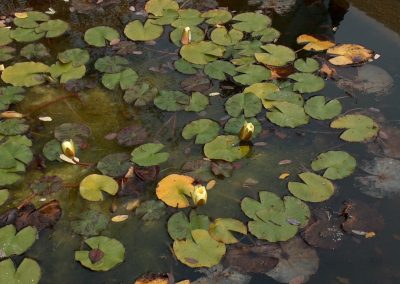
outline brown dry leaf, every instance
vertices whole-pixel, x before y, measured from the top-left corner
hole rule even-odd
[[[13,15],[17,18],[23,19],[28,17],[27,13],[25,12],[17,12]]]
[[[342,66],[363,63],[373,59],[375,54],[373,51],[366,48],[360,45],[354,44],[342,44],[329,48],[326,53],[333,56],[336,56],[328,60],[330,63],[335,65]]]
[[[153,274],[151,275],[147,275],[140,278],[135,281],[135,284],[167,284],[169,283],[169,279],[168,275],[160,274],[161,275]]]
[[[303,48],[304,50],[311,51],[322,51],[330,48],[336,45],[335,44],[335,43],[331,41],[324,39],[320,39],[316,37],[311,35],[304,34],[297,37],[297,43],[300,44],[306,44]]]
[[[359,234],[365,236],[370,232],[376,232],[382,230],[384,225],[384,220],[382,216],[369,204],[364,203],[359,201],[349,201],[344,203],[344,207],[342,210],[342,214],[345,218],[345,222],[342,223],[342,227],[344,231],[351,233],[358,234],[359,231],[363,234]]]
[[[113,222],[122,222],[128,219],[129,216],[127,215],[117,215],[111,218],[112,223]]]
[[[194,180],[192,177],[188,176],[175,174],[171,174],[160,181],[157,186],[156,193],[158,198],[171,207],[184,208],[189,206],[189,202],[186,196],[191,197],[191,195],[194,190],[193,184]]]
[[[324,63],[320,69],[319,72],[326,76],[326,77],[330,79],[336,76],[336,74],[337,74],[335,69]]]
[[[183,280],[181,281],[175,283],[177,284],[188,284],[192,283],[188,280]]]
[[[206,186],[206,189],[209,190],[213,189],[215,187],[216,183],[216,181],[214,180],[212,180],[208,182]]]
[[[126,210],[131,211],[132,211],[139,207],[140,205],[140,200],[138,199],[133,199],[135,200],[131,200],[127,202],[125,206]]]
[[[24,117],[24,115],[20,113],[13,111],[4,111],[6,112],[2,112],[0,115],[1,118],[20,118]]]
[[[374,232],[368,232],[365,234],[365,238],[372,238],[376,236],[376,233]]]
[[[279,177],[280,180],[284,180],[285,179],[289,176],[291,175],[288,173],[282,173]]]
[[[288,66],[277,67],[269,66],[269,68],[271,72],[271,80],[278,79],[285,79],[290,75],[296,72],[296,71],[293,65],[286,65]]]

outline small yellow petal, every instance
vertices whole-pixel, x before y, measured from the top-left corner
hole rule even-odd
[[[284,180],[285,179],[289,176],[291,175],[288,173],[282,173],[279,177],[280,180]]]
[[[111,221],[114,222],[122,222],[128,219],[129,216],[127,215],[119,215],[112,217]]]
[[[372,238],[376,236],[376,233],[374,232],[368,232],[365,234],[365,238]]]
[[[211,190],[216,185],[216,181],[214,180],[212,180],[208,182],[206,186],[206,190]]]

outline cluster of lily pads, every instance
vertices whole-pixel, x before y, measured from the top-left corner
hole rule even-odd
[[[262,125],[259,120],[261,112],[272,123],[281,127],[295,128],[308,124],[311,120],[332,120],[330,128],[345,130],[340,136],[343,141],[354,142],[368,141],[377,135],[379,127],[374,120],[362,114],[342,114],[342,103],[337,99],[328,100],[325,96],[312,94],[323,89],[326,84],[321,74],[321,65],[342,66],[361,64],[373,59],[374,53],[362,46],[349,44],[337,45],[331,41],[304,34],[298,38],[298,44],[303,45],[302,50],[323,55],[327,61],[322,63],[314,58],[298,58],[298,53],[287,47],[276,43],[281,33],[272,27],[268,16],[253,11],[234,15],[225,9],[216,9],[202,13],[193,9],[181,9],[174,0],[148,0],[145,9],[149,15],[145,22],[136,19],[125,26],[124,36],[134,42],[157,40],[171,26],[170,39],[179,49],[180,59],[173,63],[177,71],[188,75],[202,72],[212,80],[233,82],[243,90],[229,97],[224,104],[229,118],[222,129],[219,123],[207,117],[192,121],[182,129],[182,138],[204,146],[204,155],[207,160],[233,162],[246,157],[251,150],[251,143],[241,141],[238,134],[245,123],[252,123],[254,127],[253,139],[262,132]],[[226,251],[226,246],[240,241],[230,231],[246,235],[248,231],[259,239],[274,242],[286,241],[294,237],[298,231],[306,226],[310,217],[310,210],[306,202],[324,202],[334,194],[335,187],[332,181],[350,176],[356,167],[356,160],[346,151],[331,151],[320,154],[311,164],[312,172],[299,173],[300,182],[288,182],[288,189],[293,196],[280,197],[268,191],[259,191],[259,200],[246,197],[240,202],[243,213],[251,219],[246,226],[241,221],[229,218],[210,219],[191,210],[189,219],[181,210],[168,219],[168,232],[174,241],[173,250],[178,260],[190,267],[210,267],[219,263]],[[30,129],[23,117],[6,110],[13,104],[20,102],[24,97],[24,88],[50,82],[64,84],[84,77],[90,60],[90,53],[82,48],[72,48],[59,53],[56,62],[52,65],[31,61],[19,62],[5,68],[1,75],[3,82],[13,85],[0,88],[0,110],[3,118],[0,122],[0,186],[10,185],[18,181],[33,157],[31,149],[32,143],[24,134]],[[160,91],[147,83],[138,83],[139,76],[128,59],[117,55],[108,55],[96,60],[93,67],[101,73],[101,83],[109,90],[122,89],[124,102],[139,108],[153,103],[160,110],[170,112],[186,111],[201,112],[209,105],[209,96],[196,91],[189,95],[178,90]],[[80,196],[89,201],[101,201],[106,197],[102,194],[116,195],[120,187],[118,181],[125,177],[133,165],[150,169],[158,173],[156,167],[169,159],[169,153],[163,151],[164,145],[160,143],[146,143],[146,136],[133,126],[117,137],[119,143],[133,148],[131,155],[119,154],[104,158],[96,165],[101,174],[91,174],[82,180],[79,187]],[[4,61],[12,59],[9,45],[13,40],[20,42],[32,42],[44,37],[50,38],[60,36],[68,30],[68,24],[61,20],[52,20],[44,13],[33,11],[15,15],[13,28],[0,28],[0,58]],[[75,259],[89,269],[105,271],[124,261],[125,248],[118,240],[96,235],[84,241],[92,250],[76,251]],[[200,192],[207,198],[207,189],[214,187],[204,185],[203,191],[196,191],[199,181],[188,175],[172,174],[159,181],[156,191],[157,198],[172,208],[186,208],[192,206],[190,199]],[[90,129],[82,124],[65,123],[54,129],[54,138],[43,147],[43,154],[50,161],[62,161],[62,142],[71,139],[77,145],[90,135]],[[10,243],[10,249],[0,248],[1,256],[19,255],[31,246],[36,236],[34,228],[28,227],[17,233],[11,224],[0,229],[0,243]],[[94,48],[117,44],[121,39],[119,32],[111,27],[99,26],[88,29],[83,36],[86,43]],[[0,262],[0,277],[28,277],[23,271],[30,269],[30,283],[38,283],[40,276],[40,269],[35,261],[26,258],[16,272],[10,259]],[[145,218],[152,219],[146,208],[153,210],[166,210],[162,202],[146,201],[136,211]],[[27,59],[48,56],[42,44],[32,44],[24,53]],[[22,236],[28,230],[35,236],[31,242],[18,245]],[[181,36],[190,31],[190,42],[183,41]],[[8,196],[8,191],[0,191],[0,196]],[[74,230],[79,231],[79,223]],[[79,161],[71,161],[79,165]]]

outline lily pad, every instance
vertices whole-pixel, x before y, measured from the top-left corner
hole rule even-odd
[[[329,48],[326,53],[335,57],[328,60],[332,64],[341,66],[364,63],[373,58],[375,54],[373,51],[366,48],[360,45],[354,44],[342,44]]]
[[[153,19],[152,17],[152,23],[158,25],[169,25],[178,18],[178,14],[177,10],[169,9],[164,9],[162,12],[163,15],[159,17]]]
[[[270,70],[262,66],[252,64],[248,64],[237,67],[236,70],[239,73],[244,73],[233,77],[234,81],[235,81],[243,85],[249,85],[270,79],[271,75],[271,74]]]
[[[261,37],[260,40],[261,42],[266,43],[275,42],[280,36],[280,32],[277,30],[271,27],[268,27],[264,29],[259,31],[254,31],[252,34],[253,38],[257,37]]]
[[[342,129],[347,129],[340,136],[341,139],[350,142],[360,142],[372,139],[376,136],[379,130],[379,126],[375,122],[375,121],[368,117],[364,115],[356,114],[352,115],[348,115],[342,116],[334,120],[331,124],[331,128]]]
[[[204,18],[201,17],[201,13],[197,10],[195,9],[179,9],[178,12],[178,18],[170,24],[174,27],[180,27],[195,26],[203,22]]]
[[[0,47],[0,62],[4,62],[9,60],[13,58],[14,58],[15,48],[7,46],[3,46],[5,47]]]
[[[167,228],[168,228],[168,232],[170,236],[173,240],[183,240],[192,238],[191,232],[197,229],[208,230],[210,223],[208,216],[202,215],[197,215],[195,211],[191,210],[188,220],[187,216],[182,211],[174,214],[169,218]]]
[[[104,214],[100,211],[94,210],[89,210],[83,212],[79,214],[79,219],[72,221],[71,224],[72,231],[77,234],[85,236],[93,236],[98,234],[105,230],[109,222],[109,218]]]
[[[45,33],[45,37],[48,38],[52,38],[57,37],[65,33],[69,28],[69,24],[66,22],[62,20],[58,19],[54,20],[50,20],[46,22],[42,23],[37,27],[35,28],[35,32],[38,33]]]
[[[54,135],[57,140],[61,142],[67,140],[73,139],[74,140],[80,141],[84,140],[90,136],[91,135],[91,131],[89,127],[83,124],[77,123],[63,123],[54,129]]]
[[[298,175],[304,183],[296,182],[289,182],[288,187],[289,191],[295,196],[302,200],[310,202],[321,202],[327,200],[334,194],[335,188],[333,184],[329,180],[314,173],[309,172],[305,172]]]
[[[158,93],[158,89],[154,87],[152,87],[147,83],[141,83],[143,84],[131,86],[130,88],[126,90],[123,97],[124,101],[128,103],[129,104],[134,104],[134,106],[141,107],[139,106],[144,106],[152,102],[157,95]]]
[[[155,16],[162,16],[165,9],[166,10],[178,10],[179,6],[177,2],[173,0],[150,0],[146,2],[145,8],[146,12],[154,15]]]
[[[12,42],[12,38],[10,36],[10,29],[8,29],[3,27],[1,28],[0,29],[0,46],[4,46]]]
[[[80,194],[84,199],[91,201],[102,201],[104,198],[102,191],[106,192],[111,195],[115,195],[117,192],[119,187],[117,182],[112,178],[108,176],[95,174],[91,174],[83,179],[80,184],[79,188]]]
[[[305,60],[303,59],[298,59],[294,62],[294,66],[298,71],[306,73],[312,73],[318,70],[320,66],[319,65],[318,61],[312,58],[306,58]]]
[[[322,78],[312,74],[306,73],[296,73],[291,75],[287,77],[296,81],[296,82],[293,87],[294,92],[295,91],[299,91],[301,93],[310,93],[319,91],[323,89],[325,85],[325,83],[323,79]]]
[[[1,79],[5,82],[15,86],[22,86],[29,87],[41,84],[45,82],[45,77],[42,75],[49,72],[49,67],[43,63],[35,62],[20,62],[8,67],[3,71],[1,75]]]
[[[236,15],[233,19],[233,20],[238,22],[231,25],[236,29],[245,32],[252,33],[250,32],[260,31],[264,29],[266,27],[270,25],[271,21],[271,19],[267,16],[259,13],[249,12],[245,12],[247,13],[243,13]]]
[[[341,179],[345,177],[350,176],[354,171],[356,167],[356,162],[355,158],[346,152],[342,151],[328,151],[317,156],[317,157],[311,164],[313,171],[318,171],[326,169],[323,176],[331,180]]]
[[[252,93],[256,95],[258,97],[263,100],[265,99],[267,95],[274,93],[280,90],[278,86],[276,84],[272,83],[255,83],[245,88],[243,92],[246,93]]]
[[[160,152],[165,146],[162,144],[152,143],[148,143],[140,146],[134,149],[131,154],[131,161],[141,166],[151,166],[158,165],[162,163],[167,161],[169,157],[169,153],[164,152]]]
[[[7,136],[23,134],[27,132],[30,126],[26,124],[24,119],[16,119],[12,118],[14,119],[9,119],[1,121],[0,122],[0,134]]]
[[[113,90],[118,86],[123,90],[129,89],[129,88],[133,87],[136,82],[138,78],[138,74],[134,70],[130,68],[127,68],[121,72],[109,74],[104,74],[102,78],[102,82],[104,86],[108,89]]]
[[[226,10],[222,9],[214,9],[206,12],[201,15],[202,17],[207,19],[206,22],[207,24],[214,25],[220,25],[229,22],[232,18],[232,16],[230,12]]]
[[[75,260],[80,262],[84,266],[92,270],[97,271],[107,271],[111,269],[117,265],[123,262],[125,253],[125,248],[118,240],[102,236],[94,237],[85,240],[85,243],[93,250],[97,249],[101,251],[103,255],[101,259],[97,261],[92,261],[90,258],[90,251],[75,251]]]
[[[211,40],[215,43],[219,45],[225,46],[229,46],[234,45],[241,41],[244,35],[243,32],[235,29],[232,29],[228,31],[225,27],[221,26],[223,27],[218,27],[214,29],[211,33]]]
[[[194,43],[203,41],[205,37],[205,34],[203,30],[196,26],[189,26],[191,34],[191,42]],[[181,39],[184,32],[185,27],[176,27],[170,34],[170,38],[173,43],[178,47],[182,46]]]
[[[316,96],[307,100],[305,105],[304,108],[305,112],[310,116],[315,119],[322,120],[332,119],[340,114],[342,110],[342,106],[339,100],[336,99],[326,102],[326,98],[323,96]]]
[[[209,103],[209,101],[208,97],[199,92],[193,92],[190,98],[189,106],[188,104],[185,108],[185,111],[200,112],[204,110],[205,110]]]
[[[217,60],[218,57],[222,57],[224,53],[225,48],[208,41],[203,41],[195,43],[191,43],[182,47],[180,51],[181,56],[187,61],[196,64],[201,64],[203,65],[213,61]]]
[[[261,46],[261,48],[268,52],[266,53],[255,53],[254,55],[258,62],[262,63],[266,65],[277,66],[284,66],[294,61],[296,57],[296,55],[293,50],[285,46],[272,44],[269,44]]]
[[[267,112],[266,117],[273,123],[278,125],[282,127],[287,127],[294,128],[303,125],[307,124],[309,122],[309,118],[304,111],[302,107],[292,103],[284,102],[274,102],[274,110]]]
[[[104,56],[106,57],[99,58],[95,63],[95,69],[101,72],[108,73],[116,73],[121,72],[126,69],[129,65],[130,64],[128,60],[123,57],[119,56]]]
[[[227,244],[232,244],[240,241],[236,238],[235,238],[231,231],[240,233],[246,235],[247,233],[247,227],[243,223],[238,220],[230,218],[217,218],[214,222],[210,224],[209,232],[213,239],[220,242]]]
[[[186,162],[182,167],[183,174],[193,177],[195,180],[203,182],[207,182],[213,179],[214,177],[211,171],[211,162],[206,160],[201,159],[199,160],[195,160]]]
[[[14,30],[11,30],[10,37],[15,40],[19,42],[32,42],[40,39],[44,37],[45,35],[45,33],[44,32],[38,33],[34,30],[36,29],[27,29],[18,27]]]
[[[49,20],[51,18],[46,14],[41,12],[35,11],[29,11],[27,12],[26,13],[26,17],[21,18],[17,17],[15,17],[13,21],[14,23],[17,27],[26,28],[35,28],[39,26],[39,22],[45,22]]]
[[[182,132],[182,137],[187,140],[189,140],[195,137],[195,144],[203,144],[207,143],[211,141],[217,137],[220,129],[220,127],[218,123],[212,120],[208,119],[199,119],[191,122],[185,126]]]
[[[296,105],[300,107],[303,107],[304,103],[304,101],[303,97],[299,94],[291,91],[285,90],[280,90],[275,92],[271,92],[272,88],[262,94],[264,96],[263,99],[263,106],[267,109],[273,109],[275,105],[279,105],[280,102],[285,102],[290,103]]]
[[[193,64],[181,58],[178,60],[174,61],[174,66],[177,71],[184,74],[191,75],[196,74],[198,71],[198,69],[202,69],[203,67],[203,65],[201,65]]]
[[[130,159],[130,155],[126,153],[113,153],[115,154],[110,154],[106,156],[99,161],[97,165],[97,169],[104,175],[107,175],[113,177],[123,177],[131,166]]]
[[[0,192],[0,206],[2,206],[8,199],[10,194],[9,193],[8,189],[1,189]]]
[[[154,103],[159,109],[169,111],[176,111],[183,110],[190,102],[190,97],[183,93],[178,91],[160,91],[159,95],[154,99]]]
[[[140,217],[143,221],[153,221],[161,219],[165,214],[166,210],[166,208],[163,202],[158,201],[154,200],[144,201],[135,211],[135,214]]]
[[[84,36],[84,40],[90,45],[98,47],[103,47],[107,45],[107,41],[109,42],[117,40],[119,40],[120,37],[118,32],[114,29],[110,27],[104,26],[98,26],[89,29],[85,32]]]
[[[25,98],[24,97],[23,93],[25,92],[25,88],[10,86],[6,86],[8,87],[1,87],[0,90],[0,110],[6,110],[11,104],[16,103],[21,101]]]
[[[36,228],[32,227],[26,227],[17,233],[16,229],[14,225],[8,225],[0,228],[0,257],[8,257],[14,255],[18,255],[22,254],[30,248],[37,239],[37,232]]]
[[[23,47],[20,52],[20,55],[28,59],[28,60],[37,59],[41,59],[45,58],[50,57],[50,54],[46,46],[41,43],[36,43],[38,44],[33,43],[31,44],[29,44]]]
[[[262,106],[261,101],[257,96],[251,93],[240,93],[236,94],[228,99],[225,104],[225,108],[229,115],[233,117],[237,117],[243,113],[245,117],[252,117],[258,114],[262,110]]]
[[[163,27],[155,24],[150,20],[147,20],[143,25],[141,21],[140,20],[136,20],[127,24],[124,30],[124,34],[131,40],[138,41],[147,41],[154,40],[158,38],[162,35],[163,31]]]
[[[215,241],[206,230],[197,229],[192,231],[193,240],[188,239],[180,241],[178,240],[174,241],[173,248],[175,254],[178,260],[184,264],[190,267],[210,267],[218,264],[225,253],[226,249],[224,244],[219,242]]]
[[[183,175],[171,174],[160,181],[157,186],[156,193],[158,198],[171,207],[184,208],[189,206],[189,202],[187,197],[191,197],[191,194],[194,189],[193,183],[194,181],[193,177]]]
[[[41,277],[41,271],[40,267],[36,261],[28,258],[24,258],[17,269],[15,269],[13,261],[11,259],[7,259],[0,262],[0,283],[16,284],[18,283],[25,284],[23,283],[38,284]]]
[[[64,84],[71,80],[81,79],[85,74],[86,72],[86,66],[82,65],[78,67],[74,67],[72,62],[64,64],[59,62],[54,63],[56,64],[51,65],[49,71],[52,77],[55,78],[60,78],[60,83]]]
[[[260,122],[255,118],[254,117],[246,118],[245,119],[244,115],[240,115],[240,116],[231,118],[225,123],[224,127],[224,131],[229,134],[233,134],[238,135],[245,122],[252,123],[254,126],[254,132],[252,135],[253,138],[258,136],[261,132],[262,130],[262,126]]]
[[[335,43],[329,40],[325,39],[321,39],[311,35],[304,34],[297,37],[297,43],[299,44],[306,45],[302,48],[308,51],[321,51],[326,50],[336,45],[335,44]]]
[[[217,136],[214,140],[204,145],[204,152],[207,158],[211,159],[222,160],[230,162],[240,159],[247,155],[250,150],[248,146],[239,146],[240,140],[237,136],[227,135],[220,135],[222,136]]]
[[[253,40],[251,41],[242,41],[235,45],[234,48],[239,53],[236,55],[243,56],[249,56],[253,57],[255,53],[258,53],[263,51],[262,47],[261,49],[262,43],[262,42],[258,40]]]
[[[222,81],[227,79],[226,75],[234,76],[236,73],[235,66],[231,63],[226,61],[219,60],[206,64],[204,68],[204,73],[210,77],[211,78]]]
[[[73,67],[78,67],[85,64],[90,60],[90,56],[88,51],[83,49],[77,48],[72,48],[74,49],[69,49],[62,52],[58,54],[58,60],[65,64],[70,63],[72,63]]]

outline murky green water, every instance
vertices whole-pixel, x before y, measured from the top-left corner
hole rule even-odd
[[[173,257],[170,250],[172,242],[166,230],[166,220],[176,210],[170,209],[160,220],[145,223],[124,209],[124,205],[132,197],[108,198],[100,203],[90,203],[79,197],[78,186],[80,181],[96,169],[73,166],[65,163],[46,161],[46,169],[30,169],[21,183],[11,186],[12,200],[1,208],[1,212],[16,206],[30,194],[29,185],[43,175],[58,175],[69,187],[45,200],[58,199],[63,210],[63,216],[53,229],[40,232],[40,238],[25,255],[37,260],[42,269],[41,283],[133,283],[136,278],[147,272],[172,272],[176,280],[197,279],[201,274],[184,266]],[[24,101],[15,106],[15,110],[22,113],[32,112],[30,122],[34,153],[40,154],[45,143],[52,139],[54,128],[64,122],[84,123],[93,132],[88,141],[88,147],[79,154],[80,160],[86,163],[95,163],[108,154],[118,152],[130,153],[133,147],[124,147],[104,138],[107,134],[114,133],[134,122],[143,125],[150,133],[149,141],[160,141],[171,155],[169,160],[162,165],[160,176],[180,172],[185,161],[203,158],[202,146],[182,139],[180,133],[187,123],[200,117],[195,113],[179,113],[174,124],[165,124],[175,113],[163,112],[154,107],[134,108],[124,103],[121,91],[108,91],[99,84],[93,89],[85,90],[80,101],[73,98],[66,99],[35,111],[37,106],[69,93],[62,88],[51,84],[30,88]],[[339,132],[329,128],[327,122],[313,121],[305,127],[290,129],[279,128],[268,122],[263,115],[262,122],[265,132],[253,142],[266,142],[266,145],[253,147],[251,156],[239,161],[240,169],[236,170],[231,178],[217,179],[217,186],[209,193],[208,204],[197,209],[198,214],[205,214],[212,218],[229,217],[248,221],[240,209],[240,200],[247,195],[255,199],[259,190],[266,190],[274,192],[281,196],[288,194],[286,182],[277,178],[283,172],[289,172],[293,181],[297,173],[309,168],[310,161],[319,153],[334,149],[348,151],[360,162],[374,157],[365,143],[346,143],[338,138]],[[335,250],[317,249],[320,262],[318,271],[307,283],[400,283],[399,239],[400,197],[395,195],[379,199],[370,197],[360,192],[355,178],[366,174],[358,168],[351,177],[335,182],[336,192],[332,198],[322,204],[310,204],[311,208],[325,206],[338,212],[345,200],[363,201],[376,209],[385,218],[385,227],[374,238],[368,239],[358,236],[347,235],[339,248]],[[334,36],[336,43],[355,43],[363,45],[379,53],[382,57],[372,63],[386,70],[394,80],[394,84],[385,95],[369,94],[355,91],[350,97],[332,81],[328,81],[322,93],[329,98],[340,97],[344,107],[343,113],[358,108],[363,109],[374,108],[370,112],[380,119],[380,123],[397,128],[400,117],[399,111],[400,75],[398,64],[400,57],[399,16],[397,26],[369,16],[368,5],[359,6],[359,1],[354,1],[340,22]],[[52,64],[58,53],[70,47],[85,47],[82,37],[84,30],[99,25],[107,25],[121,31],[130,20],[141,17],[128,10],[130,6],[137,5],[136,1],[122,1],[102,9],[95,9],[83,14],[69,11],[70,3],[62,1],[12,1],[0,0],[0,14],[7,14],[29,8],[44,12],[50,7],[55,9],[57,17],[71,23],[71,32],[59,38],[42,40],[44,44],[50,48],[52,57],[45,63]],[[70,222],[78,217],[80,212],[89,208],[104,210],[110,217],[119,214],[130,214],[129,220],[119,223],[110,223],[102,235],[118,239],[124,244],[126,251],[124,263],[107,272],[93,272],[83,268],[74,258],[74,251],[82,247],[82,237],[71,233]],[[282,33],[279,43],[298,48],[294,42],[299,34],[334,33],[328,28],[332,20],[326,6],[315,3],[299,3],[281,15],[268,10],[274,27]],[[143,54],[125,56],[130,60],[132,68],[138,72],[141,81],[146,81],[160,89],[177,90],[185,76],[165,66],[165,73],[151,71],[177,59],[173,54],[175,47],[169,43],[168,36],[166,32],[155,45],[138,44],[138,48]],[[220,120],[226,115],[223,105],[229,92],[222,91],[223,96],[211,97],[207,113],[208,118]],[[257,2],[249,5],[244,1],[220,1],[219,5],[239,12],[259,9]],[[113,53],[109,50],[100,48],[89,48],[91,58],[90,67],[97,58]],[[148,184],[140,199],[154,199],[156,182]],[[250,283],[278,283],[264,275],[254,275]],[[53,122],[43,123],[34,118],[47,115],[53,118]],[[291,159],[293,164],[278,166],[279,160]],[[251,179],[257,183],[247,187],[242,185]],[[113,204],[118,206],[116,213],[109,212]],[[221,91],[217,83],[210,92]],[[38,198],[33,200],[36,205],[45,203]],[[394,0],[389,2],[398,8],[398,1]],[[243,243],[251,243],[250,238],[243,238]],[[96,73],[89,68],[87,74]]]

